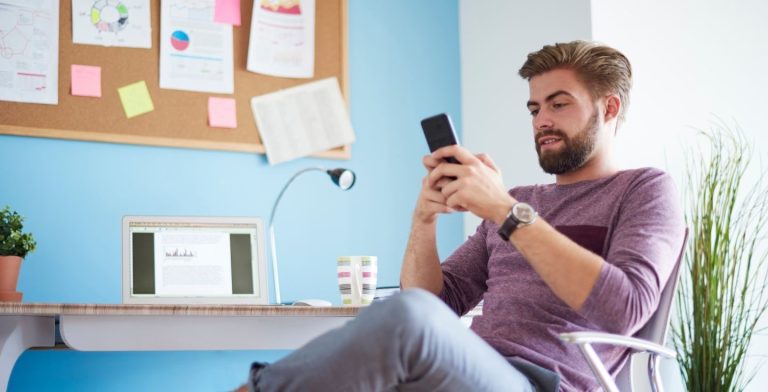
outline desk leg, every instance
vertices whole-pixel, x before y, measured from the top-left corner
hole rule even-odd
[[[6,391],[12,370],[19,356],[27,349],[33,347],[53,347],[55,343],[55,321],[53,316],[2,316],[0,319],[0,390]]]

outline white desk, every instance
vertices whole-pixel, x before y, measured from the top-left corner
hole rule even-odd
[[[15,362],[26,349],[36,347],[54,347],[57,327],[65,345],[72,349],[83,351],[240,350],[265,349],[295,349],[328,330],[338,327],[355,317],[360,308],[348,307],[319,308],[291,306],[212,305],[108,305],[0,303],[0,390],[5,391]]]

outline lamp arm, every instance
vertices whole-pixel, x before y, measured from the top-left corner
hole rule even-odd
[[[271,213],[269,221],[271,227],[274,220],[275,212],[276,214],[277,207],[282,197],[289,186],[297,177],[306,172],[313,171],[326,171],[326,169],[319,167],[312,167],[306,168],[301,170],[293,175],[282,188],[272,207]]]
[[[293,175],[282,188],[272,207],[269,222],[269,231],[272,267],[275,295],[275,301],[278,305],[282,302],[280,292],[278,267],[277,264],[277,256],[274,232],[274,219],[280,200],[289,186],[297,177],[306,172],[313,171],[327,171],[323,168],[319,167],[312,167],[303,169]]]

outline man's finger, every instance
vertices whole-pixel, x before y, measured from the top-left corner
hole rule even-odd
[[[445,196],[440,191],[431,189],[429,189],[424,192],[424,196],[427,201],[443,204],[445,203]]]
[[[427,155],[423,157],[422,162],[425,168],[429,171],[430,171],[439,165],[442,161],[436,159],[431,155]]]
[[[434,208],[434,211],[438,213],[451,213],[456,211],[456,210],[442,203],[432,203],[431,207],[429,208]]]
[[[450,196],[457,192],[461,188],[461,184],[458,180],[455,180],[451,181],[440,189],[440,193],[447,199]]]
[[[487,166],[495,171],[500,174],[501,172],[498,168],[493,160],[488,155],[484,153],[479,153],[481,154],[477,154],[477,158],[483,163]]]
[[[450,183],[450,182],[454,180],[452,179],[444,177],[442,179],[438,180],[439,181],[435,184],[435,188],[440,189],[444,187],[446,185]]]
[[[458,145],[452,145],[443,147],[435,151],[432,155],[435,159],[440,160],[444,160],[445,158],[452,157],[454,158],[462,164],[471,164],[477,161],[477,158],[466,149]]]
[[[464,168],[459,164],[442,163],[428,174],[430,188],[435,188],[438,186],[436,185],[443,177],[459,177],[463,172]]]
[[[454,194],[447,198],[446,203],[447,206],[456,210],[460,209],[466,211],[466,206],[462,205],[458,196],[455,192]]]

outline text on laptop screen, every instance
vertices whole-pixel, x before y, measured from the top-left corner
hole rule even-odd
[[[130,283],[132,296],[163,297],[207,297],[252,296],[260,292],[258,274],[257,251],[259,247],[256,224],[232,224],[165,222],[129,222],[131,262]]]

